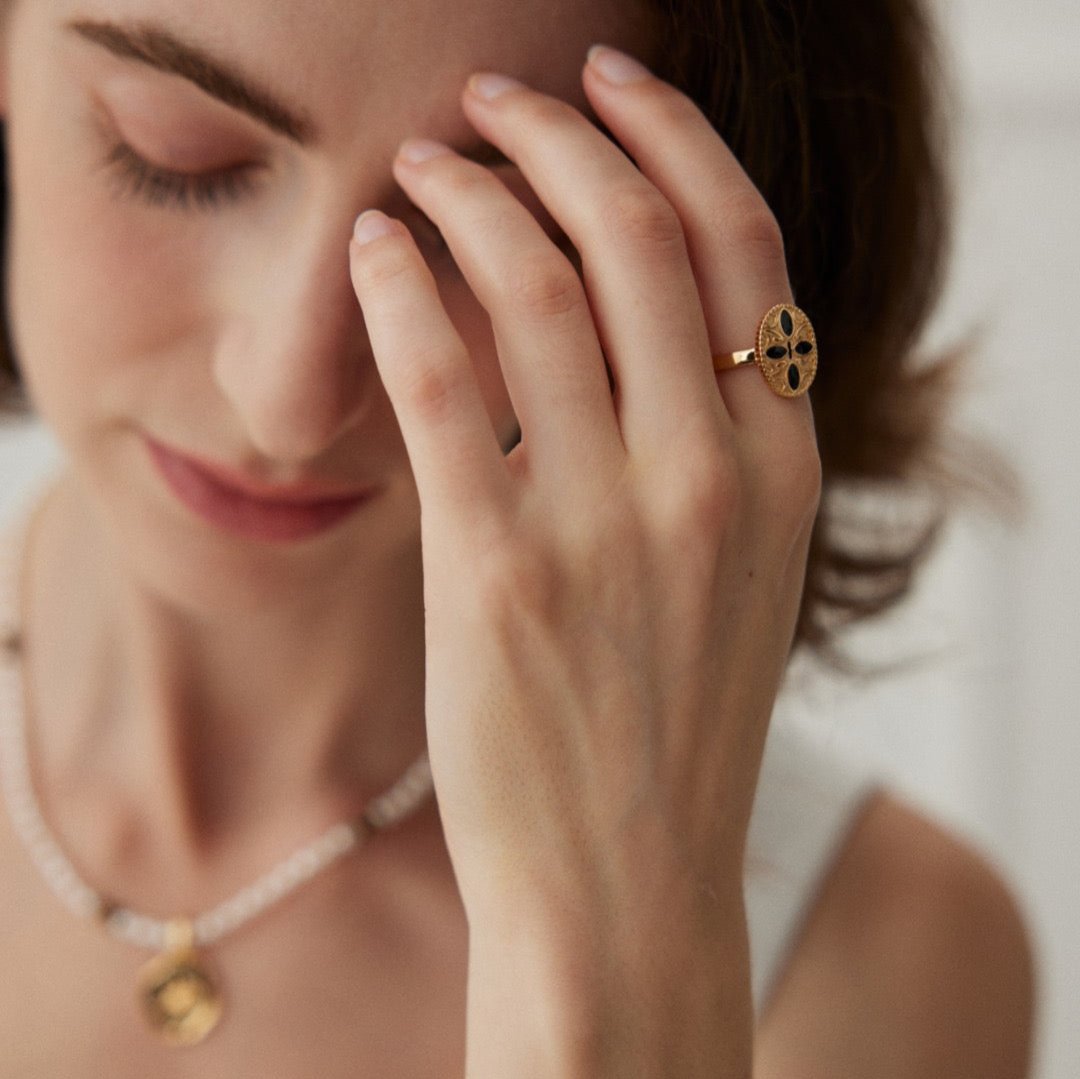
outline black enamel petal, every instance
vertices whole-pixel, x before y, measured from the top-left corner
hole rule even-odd
[[[806,355],[813,351],[813,344],[807,340],[799,343],[795,348],[795,352],[801,355]]]
[[[793,364],[788,368],[788,383],[793,391],[797,391],[801,384],[801,378],[799,370],[797,366]]]
[[[769,359],[778,360],[786,358],[789,354],[787,348],[780,346],[772,346],[766,351],[766,355]]]
[[[780,314],[780,324],[785,334],[790,337],[793,332],[794,326],[791,314],[785,307]]]

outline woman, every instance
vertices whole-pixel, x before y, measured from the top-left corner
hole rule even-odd
[[[819,494],[842,479],[905,477],[932,443],[938,382],[901,362],[930,306],[943,238],[925,29],[915,5],[584,4],[566,0],[288,4],[44,0],[7,6],[2,86],[9,160],[8,331],[28,399],[71,458],[19,533],[16,657],[34,788],[9,797],[16,826],[36,803],[55,842],[4,824],[5,980],[0,996],[3,1075],[176,1074],[559,1076],[1021,1076],[1030,1036],[1030,961],[1023,926],[1005,887],[975,853],[884,791],[851,804],[842,846],[806,906],[766,1005],[755,1014],[743,871],[768,722],[793,644],[828,645],[830,624],[886,606],[910,580],[918,549],[860,562],[844,546]],[[232,907],[233,920],[191,922],[342,821],[355,820],[406,773],[404,794],[370,813],[369,839],[353,858],[323,847]],[[758,327],[771,309],[777,325],[807,348],[783,368],[790,393],[766,378]],[[154,918],[161,959],[115,939],[145,926]],[[45,893],[41,867],[55,890],[99,920],[77,919]],[[423,797],[426,750],[438,800]]]

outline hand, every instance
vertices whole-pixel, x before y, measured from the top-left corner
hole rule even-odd
[[[583,84],[595,111],[637,164],[571,105],[516,84],[492,101],[466,89],[462,105],[473,127],[511,159],[582,257],[582,275],[492,172],[449,151],[416,165],[398,158],[394,173],[408,196],[440,229],[470,288],[491,317],[504,376],[524,438],[506,457],[497,441],[466,349],[439,299],[434,278],[406,228],[383,217],[387,233],[350,249],[352,276],[380,373],[402,431],[420,497],[426,621],[426,697],[429,752],[446,839],[469,917],[546,902],[613,914],[629,905],[662,901],[649,882],[704,896],[741,889],[742,856],[767,727],[792,641],[821,483],[809,400],[778,398],[753,366],[715,375],[710,355],[751,346],[762,313],[792,299],[781,236],[767,205],[718,134],[688,98],[654,77],[614,86],[587,64]],[[612,398],[604,358],[617,384]]]

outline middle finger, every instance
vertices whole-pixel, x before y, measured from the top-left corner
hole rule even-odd
[[[570,260],[495,172],[452,151],[449,147],[426,140],[411,140],[402,145],[394,165],[395,176],[410,197],[437,226],[466,282],[490,317],[504,377],[530,459],[530,471],[547,474],[564,489],[572,479],[603,482],[622,467],[625,454],[616,419],[598,337],[581,280]],[[582,460],[589,462],[584,476],[581,472]]]

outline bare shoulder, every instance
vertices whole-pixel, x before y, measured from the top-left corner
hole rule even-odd
[[[1010,890],[993,867],[970,846],[886,791],[870,800],[848,838],[804,926],[794,952],[759,1027],[754,1079],[808,1079],[854,1076],[882,1079],[976,1079],[1020,1079],[1029,1073],[1035,993],[1032,948],[1024,919]]]

